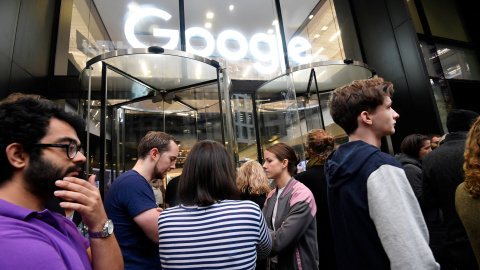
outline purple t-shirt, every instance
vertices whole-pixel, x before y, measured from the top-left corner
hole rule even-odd
[[[4,270],[9,269],[92,269],[90,261],[86,250],[90,247],[89,241],[79,232],[74,223],[61,215],[47,210],[40,212],[24,208],[1,199],[0,200],[0,269]]]

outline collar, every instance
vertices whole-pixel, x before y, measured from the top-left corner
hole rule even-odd
[[[283,192],[282,192],[281,196],[283,196],[289,192],[297,182],[297,180],[292,177],[289,181],[284,188]],[[276,196],[278,193],[278,188],[277,186],[275,193]]]
[[[40,212],[25,208],[9,202],[2,199],[0,199],[0,216],[9,217],[18,220],[22,220],[26,222],[30,222],[35,219],[48,224],[64,234],[66,234],[65,222],[63,222],[62,218],[65,218],[59,214],[53,213],[46,209]]]
[[[320,161],[318,156],[315,156],[311,158],[307,164],[306,168],[307,170],[313,167],[318,166],[325,165],[323,164],[325,163]]]

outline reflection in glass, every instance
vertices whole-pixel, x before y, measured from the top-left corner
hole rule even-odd
[[[305,160],[304,146],[302,138],[301,122],[298,111],[298,104],[295,91],[291,75],[285,75],[275,79],[274,84],[267,83],[256,91],[257,112],[259,121],[259,131],[262,149],[263,151],[270,146],[277,143],[286,143],[294,148],[301,161]],[[283,87],[275,87],[283,84]]]
[[[445,133],[448,131],[446,125],[446,120],[448,112],[453,108],[452,99],[447,86],[445,80],[437,79],[429,79],[433,90],[435,100],[440,117],[441,122],[443,130]]]
[[[443,69],[444,75],[446,79],[457,79],[476,80],[480,80],[480,67],[477,56],[474,50],[441,44],[436,44],[437,54],[440,60]]]
[[[435,46],[430,45],[426,42],[421,40],[420,44],[420,48],[422,52],[429,76],[434,77],[443,77],[443,72],[439,57],[438,57]]]
[[[372,78],[373,74],[371,70],[361,63],[345,65],[343,61],[334,61],[313,63],[309,65],[301,66],[290,69],[290,73],[278,77],[263,84],[255,93],[255,99],[259,138],[262,151],[274,143],[284,142],[295,148],[302,161],[305,156],[304,149],[304,142],[309,131],[315,129],[322,128],[334,136],[336,143],[340,144],[348,141],[347,134],[333,120],[330,115],[328,105],[330,94],[334,89],[356,80]]]
[[[249,160],[253,160],[257,159],[257,146],[255,130],[255,125],[253,117],[253,107],[252,98],[251,94],[233,94],[232,99],[234,115],[234,124],[236,128],[236,135],[238,147],[238,154],[240,162],[245,162]]]
[[[303,37],[310,43],[311,48],[301,54],[301,58],[296,58],[289,48],[289,60],[290,66],[295,66],[306,63],[331,60],[340,60],[345,59],[343,44],[341,37],[341,29],[339,29],[334,3],[330,0],[322,1],[300,0],[301,4],[296,1],[282,0],[281,2],[287,43],[297,37]]]

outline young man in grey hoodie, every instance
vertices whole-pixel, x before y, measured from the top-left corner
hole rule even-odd
[[[325,169],[328,185],[328,200],[338,265],[339,269],[423,269],[440,269],[428,245],[429,238],[428,231],[420,207],[400,163],[392,156],[380,151],[381,140],[383,136],[394,134],[396,120],[400,117],[392,107],[391,97],[394,91],[392,83],[384,81],[381,77],[368,80],[356,81],[349,85],[336,89],[332,94],[329,105],[332,118],[348,134],[350,141],[340,146],[328,158],[325,164]]]

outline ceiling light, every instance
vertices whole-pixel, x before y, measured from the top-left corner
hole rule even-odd
[[[278,23],[277,19],[276,21],[275,19],[272,23],[272,25],[277,25]]]
[[[317,38],[320,37],[320,36],[321,35],[317,34],[313,36],[315,37],[313,38]]]
[[[268,29],[267,32],[269,34],[271,34],[275,31],[272,29]]]
[[[247,76],[251,69],[251,65],[248,65],[246,69],[244,71],[242,75],[243,79],[244,78]]]
[[[314,58],[315,57],[319,54],[324,50],[324,47],[322,47],[314,54]]]
[[[230,5],[229,8],[230,12],[231,11],[234,9],[234,5]]]
[[[309,19],[311,19],[315,16],[313,15],[311,15],[310,14]]]
[[[210,29],[212,26],[213,25],[209,22],[208,22],[206,23],[205,24],[205,28]]]
[[[139,5],[137,3],[133,2],[129,4],[128,3],[128,8],[130,11],[134,11],[138,9],[139,7]]]
[[[340,30],[336,32],[329,40],[329,42],[333,41],[341,32]]]
[[[212,12],[207,12],[206,16],[207,18],[212,19],[214,17],[214,13]]]
[[[324,26],[324,28],[323,26],[321,30],[325,31],[326,30],[328,29],[328,26]]]

